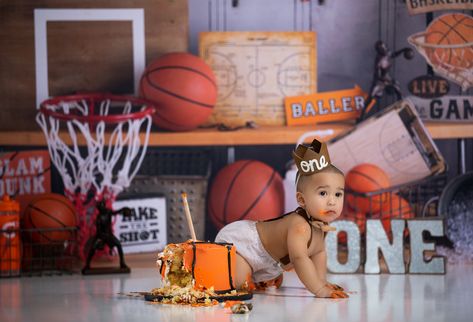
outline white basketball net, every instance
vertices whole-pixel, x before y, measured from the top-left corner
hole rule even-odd
[[[431,65],[436,73],[447,78],[461,86],[463,91],[466,91],[469,87],[473,86],[473,63],[468,57],[473,57],[473,42],[458,45],[430,44],[425,42],[425,32],[421,32],[410,36],[408,40],[409,43],[416,47],[417,51],[425,58],[429,65]],[[457,64],[453,64],[449,63],[450,55],[453,55]]]
[[[138,171],[146,153],[152,121],[150,114],[138,119],[129,119],[118,122],[107,122],[102,120],[97,123],[92,123],[72,117],[67,120],[62,120],[50,115],[40,112],[36,119],[42,129],[47,140],[51,159],[62,177],[66,191],[70,196],[79,194],[84,197],[92,190],[97,200],[102,197],[113,198],[125,188],[130,185],[131,181]],[[86,116],[90,115],[89,107],[86,100],[62,102],[43,106],[48,110],[65,115]],[[122,103],[119,107],[109,99],[100,102],[97,115],[104,116],[109,115],[113,109],[124,115],[132,113],[132,105],[130,101]],[[144,110],[147,106],[142,106],[140,110]],[[142,131],[145,136],[139,136]]]

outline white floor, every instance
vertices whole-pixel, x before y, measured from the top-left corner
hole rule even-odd
[[[150,264],[150,268],[133,268],[132,273],[128,275],[113,275],[95,276],[67,275],[51,277],[28,277],[0,279],[0,322],[19,321],[31,322],[38,321],[140,321],[204,322],[221,321],[329,321],[345,322],[354,321],[473,321],[473,265],[463,265],[449,266],[447,274],[442,276],[428,275],[330,275],[329,280],[343,286],[352,293],[350,298],[345,300],[314,299],[304,290],[294,273],[286,273],[283,289],[272,295],[255,294],[252,301],[254,308],[248,315],[233,315],[221,306],[206,308],[197,308],[149,303],[141,299],[122,296],[118,292],[146,291],[159,286],[159,277]]]

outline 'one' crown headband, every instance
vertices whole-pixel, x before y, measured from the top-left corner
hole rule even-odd
[[[300,175],[311,175],[321,171],[325,168],[330,164],[330,158],[326,144],[314,139],[309,147],[300,143],[292,153],[292,155],[298,170],[298,175],[296,181]]]

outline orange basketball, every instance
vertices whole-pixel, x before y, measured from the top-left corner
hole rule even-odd
[[[377,218],[381,218],[383,226],[385,230],[388,234],[391,234],[391,219],[407,219],[414,218],[415,215],[409,202],[405,199],[395,194],[391,194],[388,199],[383,205],[379,212],[372,217]]]
[[[199,57],[186,53],[170,53],[162,56],[150,63],[145,70],[140,82],[140,92],[142,96],[156,104],[156,111],[153,117],[154,123],[160,128],[177,131],[183,131],[193,129],[205,122],[212,112],[217,98],[217,90],[216,79],[210,67]]]
[[[448,46],[448,48],[436,48],[426,47],[426,53],[433,65],[441,65],[450,69],[460,68],[462,69],[466,68],[468,69],[473,66],[473,50],[472,46],[460,46],[473,43],[473,17],[460,13],[444,14],[431,22],[427,28],[425,34],[425,43],[432,45],[432,44]]]
[[[234,221],[246,219],[253,220],[262,220],[274,218],[282,214],[284,207],[284,190],[281,176],[272,168],[264,163],[253,160],[242,160],[229,165],[219,171],[213,182],[209,193],[208,204],[208,209],[209,215],[214,225],[219,229],[225,225]]]
[[[349,171],[346,176],[346,189],[359,193],[377,192],[376,191],[388,188],[390,185],[390,180],[386,173],[379,167],[373,164],[364,163],[356,166]],[[347,193],[346,200],[350,207],[362,213],[372,213],[380,210],[387,197],[386,193],[375,194],[368,197],[360,196],[353,194]]]
[[[34,243],[52,243],[70,240],[73,236],[72,230],[66,230],[65,227],[75,227],[77,224],[76,212],[74,207],[68,199],[62,195],[53,193],[47,193],[39,196],[31,201],[27,206],[23,215],[23,227],[27,229],[39,229],[27,233],[27,237],[31,238]]]

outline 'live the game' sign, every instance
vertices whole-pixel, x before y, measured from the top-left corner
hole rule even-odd
[[[411,96],[407,98],[415,105],[420,118],[424,121],[460,122],[473,122],[473,96],[444,96],[440,98],[427,99]]]
[[[449,93],[450,87],[448,81],[444,78],[439,76],[433,75],[422,75],[410,81],[408,85],[409,92],[415,96],[423,98],[432,98],[441,97]]]
[[[167,243],[166,212],[166,206],[165,197],[156,196],[158,197],[138,197],[131,199],[122,199],[118,200],[113,203],[113,209],[116,210],[125,207],[131,208],[131,216],[118,215],[114,224],[114,234],[120,241],[122,245],[124,253],[134,253],[156,251],[164,248]]]

